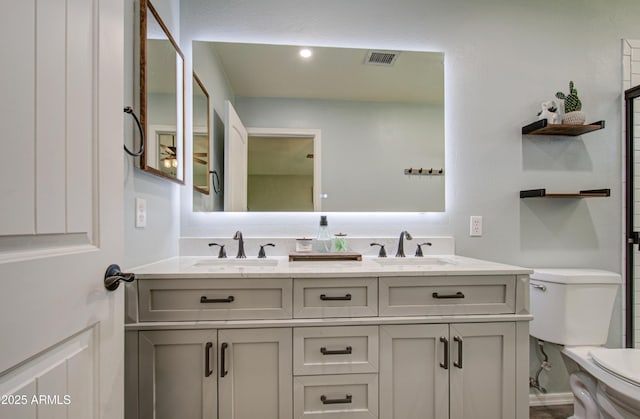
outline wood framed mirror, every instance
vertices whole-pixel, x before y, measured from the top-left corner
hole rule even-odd
[[[140,166],[142,170],[184,185],[185,173],[184,146],[184,55],[154,6],[147,0],[140,0],[140,118],[146,140],[146,145],[140,159]]]
[[[192,107],[193,129],[192,143],[193,151],[193,186],[194,190],[206,195],[209,195],[211,191],[211,181],[210,146],[211,142],[210,133],[210,97],[204,85],[195,72],[193,72],[193,103]]]

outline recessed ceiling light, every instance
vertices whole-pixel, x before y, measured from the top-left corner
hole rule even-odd
[[[311,50],[307,48],[302,48],[299,53],[301,57],[306,58],[308,58],[312,56],[312,52]]]

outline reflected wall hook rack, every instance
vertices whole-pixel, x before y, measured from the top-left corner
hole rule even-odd
[[[133,157],[137,157],[141,156],[144,150],[145,144],[145,139],[143,130],[140,122],[138,118],[131,107],[128,106],[124,108],[124,112],[131,115],[135,121],[137,125],[140,135],[141,142],[139,151],[133,152],[128,149],[126,145],[124,145],[124,149],[126,153]]]
[[[407,168],[409,169],[404,169],[404,174],[407,175],[413,175],[434,176],[440,176],[444,175],[444,171],[443,168],[438,169],[432,168]]]

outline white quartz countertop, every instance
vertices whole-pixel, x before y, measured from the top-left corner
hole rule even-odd
[[[362,261],[303,261],[289,262],[288,257],[278,256],[261,259],[254,258],[240,259],[233,258],[219,259],[215,257],[185,256],[171,258],[130,269],[139,280],[165,278],[268,278],[289,277],[293,278],[312,277],[374,276],[379,277],[406,276],[480,275],[525,275],[533,273],[531,269],[454,255],[431,255],[420,258],[416,257],[397,258],[393,257],[381,258],[364,256]]]

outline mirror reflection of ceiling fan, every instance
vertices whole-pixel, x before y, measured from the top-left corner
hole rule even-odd
[[[193,159],[194,163],[203,164],[201,165],[206,165],[208,164],[207,160],[206,160],[201,157],[208,157],[208,153],[204,152],[194,152],[193,155]]]
[[[165,168],[177,167],[177,149],[175,146],[161,145],[160,144],[161,152],[161,156],[163,156],[161,159]]]

